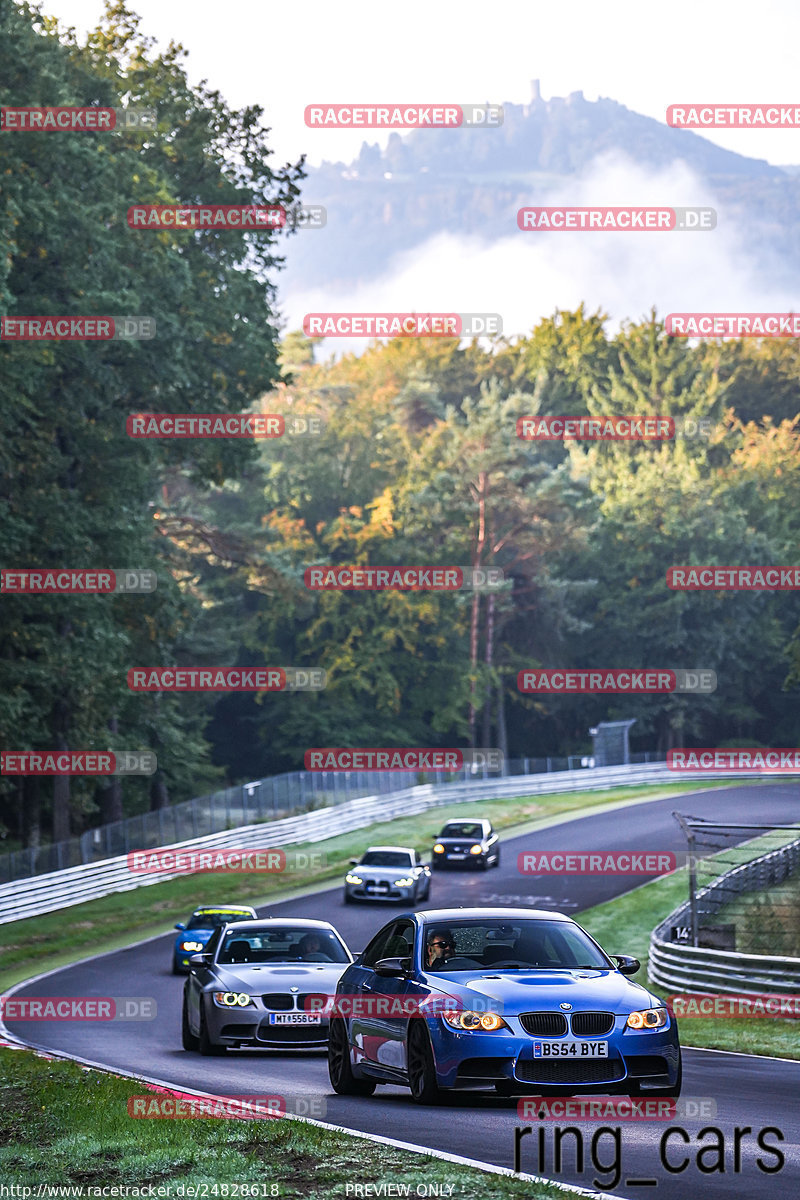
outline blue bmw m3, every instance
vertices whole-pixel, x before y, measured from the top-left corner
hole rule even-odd
[[[574,1094],[579,1093],[680,1096],[682,1070],[677,1024],[659,998],[628,977],[641,968],[637,958],[608,955],[574,920],[557,912],[520,908],[457,908],[426,911],[398,916],[383,927],[340,979],[333,1004],[329,1038],[329,1077],[338,1094],[371,1095],[379,1083],[407,1086],[417,1104],[436,1103],[444,1089],[493,1085],[498,1093]]]

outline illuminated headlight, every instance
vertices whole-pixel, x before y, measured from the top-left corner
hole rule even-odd
[[[470,1010],[445,1012],[441,1014],[445,1022],[453,1029],[473,1031],[492,1031],[508,1027],[502,1018],[495,1013],[489,1012],[482,1013]]]
[[[414,882],[413,878],[403,878],[395,881],[395,886],[399,888],[403,888],[413,886]]]
[[[203,943],[194,941],[185,941],[181,943],[181,949],[190,952],[199,952],[203,950]]]
[[[239,993],[227,992],[225,993],[213,993],[214,1000],[217,1005],[228,1008],[233,1007],[244,1007],[251,1006],[253,1002],[252,998],[248,995],[244,993]]]
[[[626,1021],[626,1026],[635,1029],[653,1029],[663,1027],[667,1022],[667,1012],[665,1008],[660,1007],[646,1010],[636,1011],[629,1014]]]
[[[483,852],[483,848],[480,844],[476,844],[470,847],[470,854],[474,855],[479,854]]]
[[[349,872],[346,876],[345,882],[349,884],[360,885],[363,883],[362,878]]]
[[[440,843],[436,843],[433,848],[433,853],[437,854],[441,854],[445,853],[445,847]]]

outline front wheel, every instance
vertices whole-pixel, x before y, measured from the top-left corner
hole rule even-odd
[[[198,1040],[198,1046],[200,1054],[204,1056],[219,1056],[226,1053],[226,1046],[215,1044],[210,1040],[204,1013],[203,1001],[201,996],[199,1011],[199,1018],[200,1028]]]
[[[196,1051],[198,1048],[198,1038],[191,1033],[188,1017],[188,1008],[185,995],[182,1007],[182,1041],[183,1049],[187,1051]]]
[[[434,1105],[442,1099],[442,1093],[437,1082],[433,1054],[428,1031],[423,1021],[415,1020],[410,1023],[408,1032],[407,1053],[409,1084],[413,1101],[421,1105]]]
[[[494,867],[499,867],[500,863],[500,850],[498,849],[496,853],[496,859],[495,857]]]
[[[356,1079],[352,1071],[345,1021],[340,1017],[331,1019],[329,1031],[328,1052],[328,1066],[331,1085],[337,1094],[345,1095],[371,1096],[375,1091],[376,1083],[369,1080]]]

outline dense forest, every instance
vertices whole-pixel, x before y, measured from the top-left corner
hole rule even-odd
[[[634,744],[664,750],[679,745],[794,745],[800,732],[800,615],[792,592],[678,592],[666,587],[666,569],[675,564],[795,564],[800,520],[800,354],[794,339],[690,343],[667,335],[655,310],[611,334],[604,312],[555,312],[518,340],[397,339],[335,361],[301,332],[282,332],[274,288],[291,233],[130,229],[125,214],[133,203],[292,204],[300,197],[304,162],[273,166],[261,109],[231,110],[219,94],[187,83],[179,46],[157,54],[123,4],[110,4],[102,28],[81,47],[25,4],[0,4],[0,67],[8,103],[155,107],[157,133],[16,132],[0,136],[0,310],[4,315],[129,313],[154,317],[158,336],[141,342],[0,342],[0,566],[153,568],[159,585],[151,595],[0,595],[0,744],[5,749],[149,748],[158,754],[159,772],[145,779],[1,777],[0,845],[33,844],[234,782],[298,768],[312,746],[498,746],[511,756],[586,752],[589,727],[600,720],[635,716]],[[516,674],[533,666],[711,668],[719,678],[712,695],[573,697],[520,695]],[[314,564],[476,565],[501,568],[508,583],[498,592],[310,592],[303,571]],[[220,694],[130,692],[125,679],[131,666],[321,666],[328,674],[324,692]],[[265,440],[129,438],[125,421],[132,412],[235,413],[247,411],[317,419],[320,432]],[[668,442],[531,442],[517,437],[517,418],[535,414],[654,414],[675,417],[676,437]]]

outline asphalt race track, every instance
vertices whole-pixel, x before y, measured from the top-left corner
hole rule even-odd
[[[332,1123],[512,1168],[518,1101],[480,1090],[451,1094],[445,1104],[432,1108],[416,1107],[405,1089],[381,1086],[370,1099],[338,1097],[331,1090],[323,1054],[233,1051],[221,1058],[203,1058],[180,1048],[180,1013],[183,979],[170,975],[171,937],[166,936],[59,971],[15,994],[45,996],[155,996],[158,1018],[148,1022],[8,1022],[9,1030],[33,1046],[77,1055],[97,1064],[208,1092],[285,1096],[287,1111],[319,1117],[323,1109]],[[560,1172],[553,1170],[553,1130],[559,1122],[544,1122],[520,1142],[521,1170],[628,1197],[657,1196],[659,1200],[688,1200],[697,1196],[742,1200],[772,1200],[800,1197],[800,1063],[685,1049],[683,1097],[713,1097],[717,1106],[717,1117],[671,1123],[685,1128],[688,1141],[672,1136],[666,1156],[674,1168],[690,1161],[684,1170],[669,1174],[659,1161],[659,1143],[666,1124],[624,1123],[619,1155],[610,1132],[591,1145],[598,1124],[572,1122],[583,1134],[584,1170],[577,1170],[574,1136],[565,1138]],[[670,812],[676,809],[709,819],[789,823],[800,817],[800,784],[776,782],[680,796],[574,820],[502,843],[502,866],[486,872],[435,872],[428,907],[519,904],[557,909],[573,915],[643,882],[640,877],[528,878],[517,873],[517,853],[522,850],[686,850],[685,841]],[[341,886],[322,893],[260,910],[260,915],[306,916],[331,920],[354,950],[361,950],[373,932],[399,910],[382,904],[344,906]],[[696,1140],[700,1128],[715,1125],[724,1134],[724,1173],[717,1170],[716,1135]],[[767,1174],[756,1165],[758,1156],[768,1169],[778,1165],[771,1146],[778,1146],[786,1159],[781,1170]],[[734,1126],[742,1127],[740,1170],[734,1171]],[[767,1126],[781,1131],[782,1143],[773,1131],[760,1149],[755,1139]],[[691,1020],[683,1020],[681,1041],[692,1044]],[[627,953],[626,945],[606,944],[608,953]],[[423,818],[433,831],[438,823],[435,811]],[[705,1146],[704,1172],[697,1168],[697,1153]],[[538,1144],[543,1143],[545,1158],[540,1164]],[[202,884],[199,880],[197,903],[202,903]],[[230,900],[237,900],[234,880]]]

